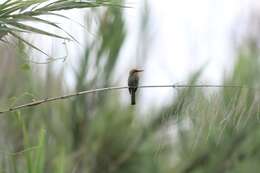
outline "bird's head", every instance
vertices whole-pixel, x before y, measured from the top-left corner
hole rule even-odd
[[[130,69],[129,75],[131,75],[141,72],[145,71],[144,70],[136,69],[132,69],[131,71]]]

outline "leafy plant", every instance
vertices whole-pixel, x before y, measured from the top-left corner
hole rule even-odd
[[[56,23],[50,20],[41,18],[41,16],[56,16],[68,19],[70,19],[64,15],[56,13],[57,11],[75,9],[75,8],[79,9],[84,8],[92,8],[104,6],[108,6],[121,7],[121,6],[109,1],[103,0],[99,1],[89,0],[80,1],[72,0],[56,0],[52,1],[48,0],[7,0],[0,5],[0,40],[4,41],[3,36],[10,35],[22,41],[29,46],[41,52],[47,56],[49,56],[36,46],[32,44],[25,39],[20,36],[20,33],[35,33],[61,39],[70,40],[75,40],[72,35],[68,33]],[[27,24],[29,22],[37,22],[51,26],[63,31],[68,36],[62,36]]]

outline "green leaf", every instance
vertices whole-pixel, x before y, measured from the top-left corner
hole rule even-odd
[[[35,49],[36,50],[37,50],[45,55],[50,58],[52,58],[52,57],[43,51],[39,48],[30,43],[18,35],[13,32],[8,32],[16,38],[20,40],[29,46]]]
[[[49,36],[63,39],[67,40],[71,40],[69,38],[60,36],[56,34],[51,33],[37,28],[27,25],[17,22],[13,21],[6,21],[6,24],[11,25],[18,28],[22,30],[25,30],[36,33]]]

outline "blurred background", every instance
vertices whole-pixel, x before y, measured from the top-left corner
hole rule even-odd
[[[110,2],[124,5],[126,7],[104,6],[96,8],[65,10],[58,11],[54,16],[42,15],[42,19],[54,22],[73,37],[74,41],[28,33],[18,33],[20,37],[37,47],[40,51],[20,39],[15,38],[12,34],[1,36],[0,50],[1,54],[0,67],[0,109],[4,110],[10,107],[45,98],[68,94],[73,92],[110,86],[123,86],[127,84],[128,73],[130,69],[136,67],[143,69],[140,85],[187,84],[244,85],[248,88],[219,88],[215,89],[193,88],[175,89],[171,88],[143,89],[138,90],[137,106],[131,106],[128,90],[119,90],[85,95],[0,115],[0,172],[27,172],[32,173],[49,172],[72,173],[87,172],[157,172],[170,173],[235,172],[258,172],[260,157],[260,141],[258,137],[260,133],[260,99],[259,95],[260,73],[259,47],[260,41],[260,3],[256,0],[199,0],[195,2],[171,0],[158,1],[154,0],[134,0],[124,1],[116,0]],[[64,31],[37,21],[23,21],[18,21],[62,36]],[[1,8],[0,19],[3,14],[3,8]]]

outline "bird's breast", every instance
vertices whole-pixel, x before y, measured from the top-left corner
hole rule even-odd
[[[128,85],[131,86],[137,86],[138,85],[139,77],[137,74],[133,74],[129,76],[128,81]]]

